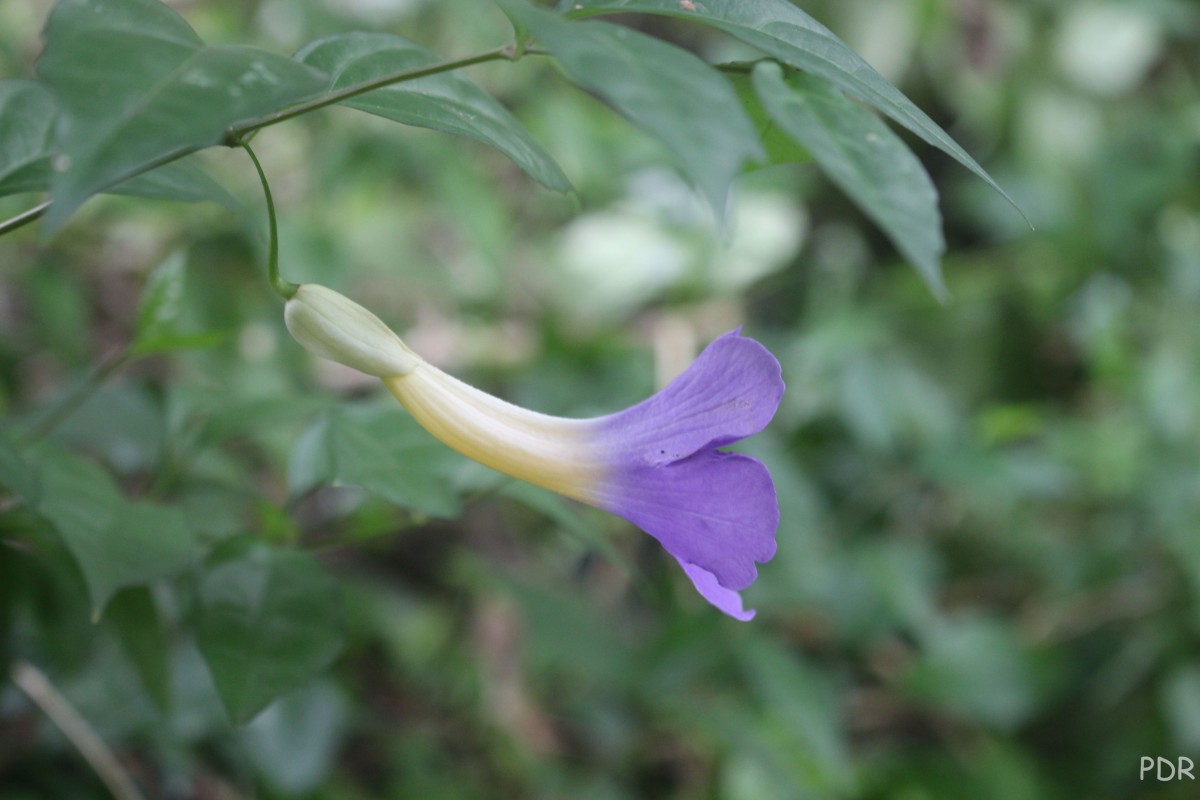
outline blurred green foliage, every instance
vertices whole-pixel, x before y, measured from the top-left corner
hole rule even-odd
[[[431,360],[522,405],[575,416],[611,411],[646,396],[710,338],[740,323],[779,355],[789,389],[775,423],[745,447],[770,465],[781,497],[780,549],[747,597],[759,617],[741,625],[708,608],[652,542],[616,519],[501,480],[438,448],[359,375],[313,361],[288,338],[265,278],[259,189],[238,151],[201,156],[246,210],[111,197],[92,199],[48,242],[28,228],[0,240],[0,437],[39,423],[85,376],[133,341],[145,350],[54,429],[37,479],[12,448],[0,446],[0,479],[27,502],[0,501],[0,656],[39,665],[150,797],[863,798],[1185,798],[1191,784],[1139,782],[1140,756],[1200,756],[1200,172],[1200,10],[1189,2],[816,1],[803,3],[946,128],[1012,193],[1038,230],[951,158],[915,143],[942,196],[949,302],[940,305],[876,229],[808,165],[781,165],[742,175],[726,232],[666,164],[666,149],[566,82],[542,61],[479,65],[468,72],[528,126],[577,188],[574,201],[541,188],[501,155],[469,142],[335,108],[265,131],[255,140],[279,203],[283,274],[362,297]],[[396,33],[449,56],[497,45],[508,23],[490,3],[424,0],[206,0],[181,9],[205,39],[289,52],[314,37],[360,28]],[[24,691],[0,687],[0,798],[104,798],[105,788]],[[325,664],[339,639],[342,655],[315,680],[255,672],[242,647],[213,675],[201,655],[213,625]],[[77,557],[94,526],[122,524],[145,546],[76,568],[44,530],[60,491],[95,501],[98,511],[54,520]],[[221,578],[262,581],[262,599],[312,618],[314,630],[264,631],[223,611]],[[0,4],[0,73],[28,75],[48,2]],[[678,20],[637,18],[632,22],[711,58],[746,58],[743,45]],[[380,471],[402,476],[409,458],[435,458],[440,482],[378,485]],[[313,575],[311,595],[272,595],[270,575],[289,570]],[[163,560],[168,547],[173,580],[125,590]],[[400,444],[353,464],[337,454],[386,439]],[[296,688],[255,717],[263,685]],[[0,218],[29,206],[20,198],[0,198]],[[223,541],[202,572],[193,555]]]

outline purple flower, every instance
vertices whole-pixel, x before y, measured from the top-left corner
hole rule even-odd
[[[784,391],[779,363],[759,342],[740,336],[740,329],[715,339],[685,371],[658,394],[617,414],[598,419],[595,446],[604,453],[610,468],[593,489],[593,503],[632,522],[658,540],[679,562],[702,595],[727,614],[748,621],[755,613],[743,610],[739,592],[756,580],[756,563],[770,560],[775,552],[779,511],[772,478],[763,463],[744,455],[719,451],[719,447],[757,433],[771,421]]]
[[[760,431],[772,419],[784,391],[779,363],[761,344],[734,331],[715,339],[681,375],[656,395],[619,413],[591,419],[561,419],[520,408],[464,384],[422,360],[366,309],[323,287],[305,284],[288,303],[286,318],[294,337],[312,351],[378,376],[415,418],[442,442],[487,466],[620,515],[653,536],[677,560],[702,596],[726,614],[747,621],[756,612],[744,609],[739,592],[756,580],[756,564],[773,558],[779,513],[773,482],[764,464],[750,457],[718,449]]]

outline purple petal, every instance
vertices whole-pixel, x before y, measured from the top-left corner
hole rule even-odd
[[[722,587],[713,574],[692,564],[681,561],[679,562],[699,593],[713,605],[726,614],[741,621],[748,621],[754,618],[756,613],[754,609],[744,610],[741,596],[736,592]]]
[[[597,444],[621,464],[660,465],[683,459],[707,446],[718,447],[757,433],[769,423],[777,408],[784,390],[779,363],[769,351],[755,340],[739,336],[740,329],[726,334],[713,341],[684,372],[659,393],[621,412],[597,420],[601,431]]]
[[[756,563],[768,561],[775,553],[779,511],[773,482],[765,466],[753,458],[716,449],[760,431],[772,419],[784,391],[779,362],[762,345],[734,330],[711,343],[683,374],[654,396],[622,412],[595,420],[596,432],[591,443],[606,468],[590,495],[591,502],[632,522],[656,539],[677,559],[702,595],[729,616],[748,620],[755,612],[744,610],[738,591],[752,584],[757,575]]]
[[[643,464],[620,466],[613,470],[596,493],[598,505],[632,522],[658,540],[677,559],[712,574],[722,587],[736,591],[751,585],[757,574],[755,563],[768,561],[776,552],[775,534],[779,519],[778,503],[770,474],[762,463],[748,456],[708,449],[662,467]]]

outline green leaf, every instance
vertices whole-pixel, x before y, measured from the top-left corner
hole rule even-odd
[[[274,700],[307,684],[315,674],[329,666],[343,648],[340,587],[312,556],[299,551],[276,549],[252,537],[242,537],[224,542],[208,561],[199,583],[197,629],[198,643],[219,693],[232,719],[239,724],[250,720]]]
[[[530,6],[525,0],[496,0],[514,22],[527,28],[558,60],[572,81],[598,94],[632,122],[660,139],[677,160],[682,172],[696,184],[719,216],[724,214],[730,184],[745,161],[763,157],[757,136],[730,83],[713,67],[685,50],[627,28],[599,22],[569,22],[555,14]]]
[[[21,79],[0,80],[0,196],[44,189],[48,185],[51,172],[51,142],[56,111],[53,98],[45,87],[35,82]]]
[[[47,191],[52,187],[53,133],[59,112],[50,91],[41,83],[20,79],[0,80],[0,196],[29,192]],[[116,194],[192,202],[213,201],[235,211],[239,206],[238,202],[194,160],[187,159],[170,163],[112,186],[108,191]]]
[[[335,479],[335,468],[329,443],[331,419],[336,412],[328,412],[320,415],[300,436],[296,441],[289,460],[287,472],[287,481],[289,492],[294,496],[299,496],[322,485],[332,483]]]
[[[177,251],[169,256],[152,272],[145,285],[139,305],[133,352],[140,356],[172,350],[193,349],[214,346],[228,337],[224,332],[189,332],[181,329],[179,319],[183,312],[183,302],[186,283],[186,261],[183,252]]]
[[[941,149],[972,171],[1016,207],[1015,203],[981,166],[937,124],[827,28],[787,0],[706,0],[683,4],[677,0],[563,0],[559,8],[570,9],[570,16],[586,16],[605,13],[638,12],[664,15],[693,20],[722,30],[788,65],[821,77],[876,108],[932,145]]]
[[[178,509],[140,503],[125,503],[117,508],[109,524],[98,532],[98,538],[83,539],[93,532],[80,529],[60,529],[80,564],[88,583],[95,611],[99,612],[113,593],[123,587],[146,585],[156,580],[176,574],[191,566],[199,560],[200,551],[187,529],[185,518]]]
[[[765,150],[768,165],[790,163],[803,163],[813,161],[813,156],[792,137],[782,130],[771,117],[763,106],[755,90],[749,73],[745,74],[733,74],[728,76],[761,140]]]
[[[572,187],[558,165],[512,114],[486,92],[460,73],[447,72],[394,84],[345,100],[341,104],[398,122],[473,138],[499,150],[541,184],[553,190],[569,192]],[[354,32],[326,37],[309,43],[296,54],[295,59],[333,76],[328,91],[334,91],[371,81],[392,73],[438,63],[441,59],[435,53],[398,36],[379,33]]]
[[[116,184],[103,191],[113,194],[185,202],[214,202],[237,214],[242,208],[241,203],[220,184],[196,161],[196,157],[189,157],[171,162]]]
[[[170,669],[169,665],[170,643],[167,631],[159,614],[151,593],[146,587],[134,587],[117,592],[108,605],[105,615],[126,655],[132,663],[149,697],[161,712],[167,709],[169,701]]]
[[[36,454],[41,469],[42,491],[37,510],[54,524],[82,572],[92,604],[94,616],[98,617],[113,594],[122,588],[143,585],[178,572],[199,561],[200,552],[186,525],[184,516],[179,510],[145,503],[128,503],[103,468],[87,460],[41,448]]]
[[[753,71],[753,84],[765,108],[778,125],[811,152],[824,172],[864,210],[887,234],[903,255],[912,262],[935,295],[944,300],[947,294],[939,262],[945,249],[936,189],[922,165],[903,142],[872,112],[846,97],[822,79],[808,74],[785,77],[778,63],[762,62]]]
[[[20,497],[28,504],[32,506],[36,505],[40,496],[40,485],[38,473],[35,466],[24,457],[19,450],[4,434],[0,433],[0,488],[6,489]]]
[[[222,141],[226,128],[236,121],[272,112],[318,92],[327,82],[325,76],[282,56],[250,47],[206,47],[181,16],[156,0],[62,0],[51,15],[45,31],[45,47],[36,69],[55,94],[60,110],[56,139],[56,165],[63,168],[53,176],[53,203],[44,220],[45,230],[55,230],[90,195],[155,166]]]
[[[1027,719],[1036,707],[1036,688],[1031,655],[1009,622],[980,616],[965,616],[950,619],[933,629],[922,649],[922,656],[910,666],[903,683],[913,694],[978,723],[1001,730],[1013,729]]]
[[[338,749],[345,735],[350,716],[347,702],[331,680],[322,680],[304,691],[291,694],[274,703],[242,730],[239,738],[245,754],[265,781],[283,795],[293,797],[312,793],[325,781],[337,763]]]
[[[827,677],[777,643],[764,639],[756,639],[739,648],[739,663],[745,674],[745,683],[757,698],[759,707],[770,710],[772,723],[779,725],[777,733],[785,744],[784,750],[792,757],[788,767],[795,771],[794,779],[801,779],[812,787],[814,796],[845,796],[851,794],[854,769],[842,728],[836,692]]]
[[[456,516],[459,508],[458,496],[447,482],[448,469],[457,457],[434,439],[400,409],[387,408],[377,412],[335,411],[318,421],[299,441],[289,466],[289,488],[296,495],[323,483],[338,483],[352,485],[405,508],[432,516],[446,518]]]
[[[186,260],[183,251],[175,251],[153,270],[143,290],[138,309],[134,349],[174,333],[183,298],[186,278]]]

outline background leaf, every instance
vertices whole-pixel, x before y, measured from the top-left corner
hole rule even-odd
[[[186,260],[183,253],[178,251],[168,256],[161,264],[152,271],[143,289],[138,307],[135,338],[135,348],[171,334],[179,314],[186,280]]]
[[[355,486],[409,510],[437,517],[451,517],[459,511],[458,497],[447,481],[448,468],[458,459],[399,408],[388,407],[378,410],[335,410],[320,420],[305,434],[295,448],[289,468],[289,487],[295,495],[322,483],[337,483]]]
[[[187,202],[214,202],[237,214],[243,205],[210,175],[198,161],[196,155],[167,163],[102,190],[107,193],[157,199]]]
[[[171,254],[151,272],[140,298],[132,352],[140,356],[172,350],[209,347],[227,338],[227,333],[217,331],[201,332],[190,332],[181,328],[184,294],[186,287],[186,258],[183,252],[178,251]],[[177,166],[178,162],[167,166]]]
[[[169,704],[170,671],[169,667],[170,643],[167,630],[159,614],[152,594],[147,587],[133,587],[118,592],[112,599],[105,611],[105,619],[113,629],[122,648],[136,670],[149,697],[160,711],[165,711]]]
[[[241,731],[240,739],[257,770],[272,787],[287,796],[303,795],[311,792],[327,779],[336,758],[348,721],[348,703],[332,681],[322,680],[304,691],[288,695],[273,703]]]
[[[820,78],[809,75],[784,76],[780,66],[772,62],[762,62],[753,71],[753,83],[762,103],[776,123],[811,152],[824,172],[882,227],[900,251],[911,261],[935,295],[944,300],[947,294],[939,262],[945,249],[936,190],[925,169],[908,147],[869,110],[850,100]]]
[[[506,155],[533,178],[548,188],[563,192],[571,191],[570,183],[557,164],[515,117],[490,95],[464,76],[455,71],[399,83],[353,97],[341,104],[405,124],[428,128],[468,137],[492,146]],[[369,81],[391,73],[435,63],[442,60],[432,51],[398,36],[379,33],[355,32],[326,37],[306,44],[294,58],[333,76],[327,90],[332,91]]]
[[[601,23],[569,22],[552,13],[531,6],[524,0],[497,0],[503,10],[555,56],[572,81],[595,92],[627,118],[662,141],[686,175],[701,190],[718,216],[724,215],[730,185],[744,161],[763,157],[754,129],[728,81],[710,65],[685,50],[627,28]]]
[[[45,87],[36,82],[22,79],[0,80],[0,196],[43,189],[48,185],[51,173],[50,150],[56,109],[53,98]]]
[[[193,151],[220,143],[227,127],[234,122],[270,112],[318,92],[327,80],[320,74],[280,55],[249,47],[207,47],[179,15],[156,0],[62,0],[51,16],[45,32],[45,47],[36,69],[55,94],[61,113],[57,126],[56,149],[61,152],[63,169],[53,177],[53,203],[43,223],[47,232],[56,229],[88,196],[140,172]]]
[[[74,557],[84,577],[95,616],[99,616],[110,597],[121,588],[143,585],[178,572],[195,563],[201,554],[186,525],[183,513],[173,508],[127,501],[102,467],[83,459],[40,448],[37,455],[42,483],[38,509],[42,515],[51,520]]]
[[[252,537],[241,537],[224,542],[209,558],[198,587],[197,640],[217,689],[233,721],[240,724],[250,720],[275,699],[306,684],[315,673],[327,667],[342,649],[340,590],[335,580],[307,553],[273,548]]]
[[[708,0],[686,4],[675,0],[563,0],[560,7],[574,16],[619,12],[643,12],[689,19],[719,28],[786,64],[824,78],[845,91],[875,107],[926,141],[952,156],[1016,206],[1008,195],[983,168],[934,121],[822,24],[786,0]]]

